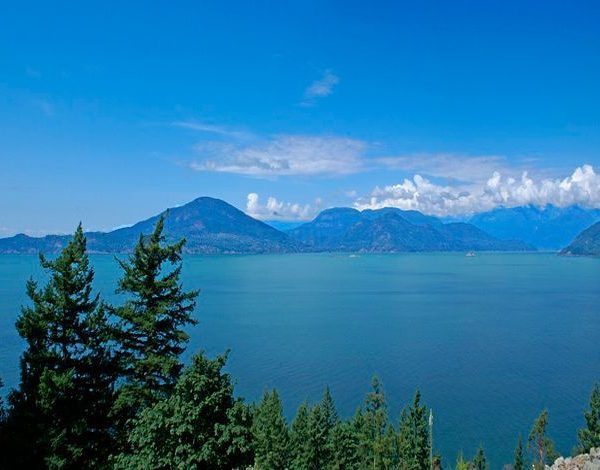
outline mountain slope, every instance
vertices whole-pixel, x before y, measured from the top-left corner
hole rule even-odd
[[[404,211],[392,208],[376,210],[366,210],[362,212],[348,208],[334,208],[322,212],[313,221],[286,232],[292,237],[316,251],[381,252],[425,251],[461,251],[472,250],[521,251],[532,249],[522,242],[498,240],[470,224],[462,223],[444,224],[438,219],[421,214],[415,211]]]
[[[499,239],[515,239],[522,240],[540,249],[548,249],[557,250],[569,244],[577,234],[594,223],[600,221],[600,209],[585,209],[578,206],[573,206],[562,208],[549,205],[544,208],[529,206],[510,208],[500,208],[487,212],[478,214],[468,219],[470,223]]]
[[[207,197],[201,197],[185,205],[168,210],[166,214],[165,229],[166,238],[171,241],[185,237],[187,241],[184,251],[188,253],[208,254],[229,253],[272,253],[295,252],[301,250],[301,245],[285,234],[264,223],[250,217],[241,211],[223,201]],[[90,232],[86,234],[88,239],[88,248],[89,252],[113,253],[130,252],[141,234],[150,234],[159,214],[132,226],[108,232]],[[70,236],[50,235],[39,239],[20,234],[10,238],[0,239],[0,253],[35,253],[40,252],[55,253],[65,246]]]
[[[561,254],[570,255],[579,255],[600,256],[600,222],[596,223],[579,234],[572,243],[561,251]]]

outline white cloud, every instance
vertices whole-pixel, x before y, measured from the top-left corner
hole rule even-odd
[[[527,172],[523,172],[520,178],[506,177],[496,170],[485,182],[454,186],[434,184],[429,180],[417,174],[412,179],[406,179],[401,183],[374,189],[368,197],[357,199],[354,205],[359,209],[390,207],[419,210],[424,213],[440,216],[462,215],[490,210],[496,207],[513,207],[527,205],[545,206],[551,204],[561,207],[577,204],[586,207],[600,207],[600,175],[596,173],[591,165],[584,165],[575,169],[571,175],[562,179],[547,178],[535,180],[529,176]]]
[[[332,94],[334,86],[340,82],[339,77],[335,75],[329,70],[327,70],[320,79],[316,80],[308,87],[306,89],[304,93],[304,99],[301,104],[305,106],[309,106],[314,105],[316,99],[328,96]]]
[[[204,123],[193,120],[189,121],[175,121],[170,123],[171,126],[201,132],[214,134],[235,139],[244,139],[251,138],[252,134],[247,132],[231,129],[227,127]]]
[[[409,171],[436,177],[441,177],[464,182],[471,182],[485,180],[495,171],[512,174],[520,172],[518,167],[509,166],[505,157],[501,156],[470,156],[442,153],[436,154],[417,154],[405,156],[374,158],[374,163],[379,166],[394,170]]]
[[[293,220],[298,221],[312,220],[318,212],[321,201],[318,197],[313,205],[305,204],[305,205],[280,201],[273,197],[268,197],[266,204],[261,204],[258,193],[248,193],[247,198],[246,211],[248,215],[261,220],[284,220],[289,221]]]
[[[268,177],[292,175],[318,175],[322,174],[335,175],[355,173],[364,169],[363,154],[367,145],[364,142],[348,138],[283,135],[261,143],[248,146],[240,146],[240,144],[211,142],[199,144],[195,148],[204,158],[191,164],[191,168],[198,171],[209,171],[240,174],[261,177]]]

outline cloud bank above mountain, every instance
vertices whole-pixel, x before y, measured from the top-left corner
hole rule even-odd
[[[437,184],[418,174],[411,179],[405,179],[400,183],[374,188],[369,195],[357,199],[353,205],[358,209],[375,209],[385,207],[395,207],[406,210],[411,209],[418,210],[424,213],[439,216],[452,216],[469,214],[486,211],[499,207],[513,207],[526,205],[545,206],[550,204],[562,207],[576,204],[586,207],[600,207],[600,177],[591,165],[584,165],[575,169],[571,175],[561,179],[544,178],[536,180],[529,176],[527,172],[523,172],[520,178],[506,177],[496,170],[484,183],[459,184],[454,186]]]
[[[442,217],[461,216],[487,211],[499,207],[513,207],[531,205],[542,207],[549,205],[560,207],[575,205],[592,208],[600,208],[600,176],[591,165],[584,165],[575,169],[569,176],[562,178],[534,178],[524,171],[520,177],[505,176],[495,170],[490,177],[481,182],[460,184],[438,184],[419,174],[405,179],[400,183],[383,186],[377,186],[368,194],[360,196],[353,192],[348,194],[351,198],[348,204],[360,210],[393,207],[405,210],[417,210],[425,214]],[[248,194],[246,210],[249,215],[264,220],[310,220],[323,208],[320,200],[312,204],[306,204],[283,202],[270,195],[264,205],[260,201],[257,193]]]
[[[346,194],[346,199],[336,199],[336,205],[349,205],[361,210],[394,207],[407,210],[417,210],[429,215],[445,217],[468,215],[501,207],[532,205],[542,207],[550,204],[560,207],[575,205],[600,208],[600,176],[590,164],[583,164],[564,177],[558,170],[544,167],[539,159],[507,157],[500,155],[470,155],[447,153],[386,154],[386,149],[375,142],[333,135],[259,135],[194,121],[173,123],[173,125],[219,137],[198,142],[193,149],[199,158],[188,165],[193,169],[204,172],[230,173],[254,178],[271,179],[326,177],[332,179],[368,176],[368,181],[386,179],[391,182],[370,188],[362,183],[362,190],[338,191]],[[249,214],[262,220],[308,220],[322,207],[330,207],[332,200],[317,204],[313,203],[282,202],[277,196],[269,195],[263,204],[255,191],[248,194],[246,209]]]

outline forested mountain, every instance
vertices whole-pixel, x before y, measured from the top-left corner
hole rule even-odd
[[[600,256],[600,221],[580,233],[571,244],[562,250],[560,254],[575,255],[581,255]]]
[[[517,240],[505,240],[495,237],[469,223],[444,223],[438,218],[425,215],[417,211],[404,211],[394,208],[361,211],[351,208],[337,208],[324,210],[312,221],[290,229],[284,232],[251,217],[222,200],[206,197],[201,197],[187,204],[165,211],[165,235],[167,240],[186,238],[184,252],[190,254],[230,254],[286,253],[306,251],[395,252],[489,250],[494,251],[524,251],[534,249],[529,245]],[[160,214],[133,225],[108,232],[86,232],[89,253],[123,253],[130,252],[141,234],[149,234]],[[0,239],[0,253],[56,253],[66,246],[71,236],[63,235],[53,235],[37,238],[20,234],[13,237]]]
[[[200,197],[189,203],[166,211],[165,232],[167,240],[185,238],[187,242],[184,249],[185,253],[211,254],[228,253],[275,253],[300,251],[300,245],[285,234],[266,224],[251,217],[224,201],[208,197]],[[130,252],[141,234],[149,234],[160,215],[156,215],[130,227],[122,228],[109,232],[90,232],[86,233],[89,252],[112,253]],[[10,238],[0,239],[0,253],[36,253],[40,251],[47,253],[59,252],[67,243],[71,236],[52,235],[36,238],[21,234]]]
[[[505,251],[524,251],[534,249],[523,242],[501,240],[493,237],[474,226],[466,223],[456,223],[444,224],[437,218],[424,215],[415,211],[404,211],[394,208],[360,211],[349,208],[336,208],[323,211],[313,221],[286,232],[292,237],[305,244],[311,249],[317,251],[381,252],[424,251],[453,251],[476,250]]]

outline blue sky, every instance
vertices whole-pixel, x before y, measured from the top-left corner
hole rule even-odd
[[[0,19],[0,237],[23,231],[32,234],[71,231],[80,219],[88,229],[108,229],[136,221],[204,194],[221,198],[262,219],[309,219],[321,208],[336,206],[414,208],[437,215],[455,215],[486,210],[499,205],[544,204],[600,206],[600,2],[480,2],[476,1],[432,2],[128,2],[4,2]]]

